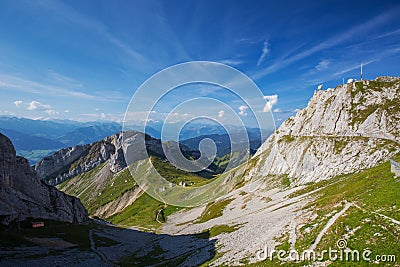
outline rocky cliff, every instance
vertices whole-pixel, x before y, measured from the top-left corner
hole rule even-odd
[[[393,156],[395,160],[400,161],[400,109],[398,104],[400,99],[400,78],[381,77],[375,80],[351,83],[331,89],[316,92],[305,108],[284,122],[278,130],[264,142],[255,155],[248,163],[230,172],[235,175],[236,170],[245,169],[245,175],[229,194],[206,206],[183,210],[169,216],[167,221],[159,231],[170,234],[200,233],[224,225],[232,227],[240,225],[238,230],[216,236],[219,257],[209,266],[235,266],[257,262],[254,266],[269,266],[268,260],[259,259],[261,254],[267,255],[271,250],[298,251],[321,251],[326,248],[337,246],[337,239],[345,240],[351,249],[392,250],[399,250],[400,209],[399,200],[400,180],[394,178],[387,160]],[[289,261],[270,261],[271,265],[284,265]],[[331,263],[322,261],[318,263],[325,266]],[[319,180],[327,180],[320,183],[311,183]],[[390,229],[383,233],[382,229]]]
[[[35,169],[38,173],[39,176],[49,184],[56,185],[79,174],[87,172],[107,161],[109,161],[109,168],[111,172],[116,173],[126,168],[126,164],[122,148],[122,133],[118,133],[102,139],[103,140],[89,144],[81,145],[62,149],[51,155],[42,159],[35,165]],[[129,134],[133,136],[140,136],[140,138],[145,138],[143,133],[132,131]]]
[[[55,220],[74,223],[86,221],[88,218],[87,212],[81,203],[79,199],[65,194],[52,186],[46,184],[41,180],[25,158],[16,156],[16,152],[10,140],[5,136],[0,133],[0,204],[0,220],[2,224],[7,224],[13,221],[20,221],[29,218],[35,218]]]
[[[250,176],[287,175],[294,182],[300,184],[329,178],[341,174],[354,172],[374,166],[400,151],[400,78],[381,77],[371,81],[364,81],[349,83],[332,89],[317,91],[309,102],[307,107],[301,110],[294,116],[286,120],[273,135],[269,137],[256,153],[254,160],[258,162],[250,172]]]
[[[42,159],[35,165],[35,169],[38,173],[39,177],[51,185],[57,185],[80,174],[86,173],[105,163],[112,174],[117,174],[126,169],[127,166],[123,150],[123,134],[125,139],[125,143],[130,145],[128,146],[130,158],[129,162],[133,163],[146,158],[150,155],[156,155],[164,157],[163,147],[161,140],[153,138],[143,133],[131,130],[123,133],[121,132],[107,137],[100,141],[89,144],[81,145],[62,149],[51,155]],[[184,154],[187,153],[191,156],[198,157],[200,153],[193,151],[185,145],[178,146]],[[139,151],[135,142],[141,143],[145,142],[147,151]],[[169,147],[168,142],[165,146],[168,152]]]

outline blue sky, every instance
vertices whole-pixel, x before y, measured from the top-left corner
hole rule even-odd
[[[230,65],[252,78],[267,98],[278,122],[294,114],[294,110],[305,107],[317,86],[323,82],[325,88],[339,85],[343,78],[359,78],[359,64],[364,63],[364,78],[373,79],[380,75],[400,76],[400,1],[192,1],[55,1],[51,0],[37,1],[1,0],[0,8],[0,115],[10,115],[33,118],[61,118],[85,121],[96,120],[120,121],[135,90],[152,75],[172,65],[189,61],[216,61]],[[182,93],[166,99],[164,108],[186,94]],[[193,96],[197,91],[208,91],[198,87],[186,95]],[[244,115],[243,108],[235,110]],[[226,96],[227,103],[231,97]]]

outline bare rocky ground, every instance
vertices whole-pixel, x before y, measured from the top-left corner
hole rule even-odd
[[[239,226],[238,230],[230,233],[222,233],[214,238],[219,255],[212,263],[212,265],[227,265],[231,266],[242,265],[244,259],[253,262],[257,261],[256,254],[266,246],[272,250],[277,244],[277,238],[283,234],[291,232],[291,227],[301,224],[310,214],[302,209],[310,199],[312,192],[293,198],[287,196],[302,187],[292,188],[287,190],[277,189],[263,189],[261,188],[254,193],[245,193],[248,188],[245,187],[234,191],[227,197],[234,199],[225,208],[222,216],[210,220],[202,223],[196,223],[196,219],[202,214],[204,207],[195,208],[188,211],[183,210],[169,217],[167,223],[161,228],[164,233],[173,235],[180,234],[200,233],[218,225]]]
[[[155,233],[119,228],[101,221],[95,221],[88,225],[82,233],[83,238],[79,238],[79,242],[75,242],[62,233],[54,236],[24,236],[30,244],[3,247],[3,236],[0,230],[0,266],[128,266],[203,266],[237,266],[258,261],[256,254],[267,246],[269,250],[275,248],[282,240],[282,236],[289,237],[291,249],[295,247],[296,241],[301,242],[301,237],[297,240],[296,234],[301,227],[318,217],[309,205],[323,193],[324,186],[309,192],[306,187],[268,189],[266,185],[251,193],[247,192],[248,185],[235,190],[224,198],[233,200],[224,207],[222,215],[203,222],[199,222],[207,208],[205,206],[196,208],[182,210],[168,217],[167,222]],[[318,247],[323,237],[327,235],[327,230],[341,217],[345,217],[350,209],[365,209],[352,200],[342,202],[336,205],[329,214],[324,215],[325,220],[321,219],[322,227],[318,230],[314,243],[306,249],[312,250]],[[224,232],[211,236],[212,230],[219,225],[236,226],[236,230],[230,233]],[[376,211],[372,212],[398,227],[400,222]],[[327,266],[330,262],[313,262],[311,266]],[[353,235],[356,228],[347,233]],[[298,195],[298,190],[304,193]],[[328,185],[336,184],[339,180]]]
[[[302,224],[310,214],[303,209],[315,191],[296,197],[290,198],[288,196],[302,187],[286,189],[276,189],[259,188],[256,192],[250,193],[246,192],[247,186],[231,192],[226,198],[233,199],[224,209],[223,216],[218,217],[202,223],[195,222],[203,213],[205,206],[184,210],[169,216],[167,222],[158,230],[163,234],[148,233],[131,229],[118,228],[100,221],[94,221],[85,233],[88,239],[88,245],[83,249],[73,242],[60,239],[51,241],[47,238],[31,240],[32,245],[13,248],[2,248],[0,254],[0,266],[15,266],[24,261],[24,266],[116,266],[120,265],[131,266],[198,266],[213,259],[210,265],[219,265],[228,266],[242,265],[244,259],[253,262],[257,261],[256,254],[266,246],[272,250],[277,244],[277,238],[286,233],[290,233],[292,228]],[[237,230],[230,233],[222,233],[214,237],[208,238],[203,234],[217,225],[237,226]],[[292,235],[291,240],[295,243],[296,236]]]

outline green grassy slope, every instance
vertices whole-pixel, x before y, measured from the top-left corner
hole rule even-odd
[[[138,190],[138,186],[134,178],[127,169],[115,174],[110,172],[107,168],[108,161],[88,172],[85,172],[56,186],[61,190],[68,194],[79,197],[84,205],[87,209],[90,215],[94,214],[96,210],[106,204],[114,201],[125,193],[131,190]],[[164,208],[164,204],[143,193],[130,205],[120,212],[109,217],[101,218],[108,220],[113,223],[126,226],[133,226],[155,231],[160,225],[156,220],[156,215],[159,210]],[[160,175],[167,179],[171,183],[178,184],[183,181],[189,186],[200,186],[209,182],[210,180],[197,175],[180,170],[158,157],[152,156],[151,159],[153,165]],[[152,175],[148,171],[149,163],[142,163],[136,162],[130,168],[136,169],[135,176],[142,177],[146,175]],[[168,206],[163,210],[166,217],[172,213],[176,212],[180,208]]]
[[[375,167],[357,173],[336,177],[330,180],[312,184],[292,194],[292,197],[315,191],[312,195],[316,198],[304,209],[316,214],[299,226],[296,231],[297,238],[295,246],[296,251],[301,252],[309,248],[315,241],[318,235],[330,219],[347,205],[351,205],[328,229],[314,251],[319,252],[330,249],[337,249],[337,243],[340,238],[346,240],[348,249],[360,251],[360,261],[334,261],[328,266],[366,266],[370,265],[393,266],[395,262],[366,262],[362,260],[361,253],[367,249],[373,252],[368,258],[375,260],[377,255],[395,255],[397,265],[400,261],[400,225],[390,219],[400,221],[400,178],[396,180],[390,170],[390,163],[386,162]],[[275,249],[282,249],[288,251],[290,247],[290,241],[289,234],[284,234],[279,240],[281,244]],[[269,259],[247,266],[281,266],[282,262],[276,259],[272,263]],[[283,266],[298,266],[296,262],[284,262]],[[400,162],[400,155],[394,159]],[[325,256],[323,261],[327,261],[329,257]]]
[[[362,83],[364,82],[355,82],[356,88],[351,91],[351,95],[353,99],[357,94],[361,95],[360,100],[357,104],[352,102],[352,125],[362,123],[368,116],[377,111],[381,114],[386,111],[389,116],[393,114],[399,114],[400,110],[400,106],[398,104],[400,100],[400,79],[398,78],[388,81],[381,77],[373,81],[369,81],[369,85],[367,86]],[[393,99],[382,99],[383,102],[378,104],[368,106],[366,109],[358,110],[359,103],[363,103],[367,102],[370,97],[377,93],[381,92],[385,88],[397,88],[395,96]]]
[[[164,204],[156,200],[144,192],[139,198],[135,200],[133,204],[132,204],[126,208],[121,212],[110,217],[106,219],[115,224],[127,226],[133,226],[143,230],[152,231],[156,231],[161,224],[155,220],[158,212],[158,211],[164,208]],[[166,217],[171,214],[179,210],[179,207],[169,206],[165,206],[164,213]]]
[[[96,179],[101,171],[107,163],[107,162],[87,172],[79,175],[69,180],[68,180],[57,186],[58,188],[68,194],[79,197],[82,202],[90,214],[95,210],[105,204],[113,200],[127,191],[137,186],[135,181],[127,169],[119,173],[115,174],[110,173],[106,178],[101,181],[97,181]]]

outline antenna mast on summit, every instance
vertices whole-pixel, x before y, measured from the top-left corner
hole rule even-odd
[[[362,72],[363,68],[363,64],[361,62],[360,69],[360,81],[363,81]]]

